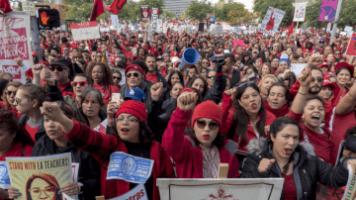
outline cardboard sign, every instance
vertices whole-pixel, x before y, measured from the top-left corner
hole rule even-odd
[[[259,178],[249,179],[240,178],[236,179],[157,179],[157,186],[159,187],[161,199],[170,200],[245,200],[249,200],[253,199],[264,200],[273,200],[280,199],[284,180],[283,178]]]
[[[295,3],[294,6],[295,8],[293,21],[296,22],[303,22],[305,20],[306,8],[307,3],[305,2],[301,3]]]
[[[348,179],[346,187],[342,200],[355,200],[356,198],[356,175],[351,165],[349,165],[347,166],[348,172]]]
[[[307,65],[306,63],[292,63],[291,66],[291,68],[290,68],[293,73],[298,77],[301,73],[303,70]]]
[[[356,33],[353,33],[351,36],[346,52],[347,55],[356,56]]]
[[[115,152],[111,154],[107,174],[107,180],[114,179],[119,179],[127,181],[132,183],[143,184],[146,182],[151,175],[154,161],[153,160],[135,156],[122,152]]]
[[[95,21],[91,22],[75,23],[70,24],[70,28],[72,33],[73,39],[75,41],[85,40],[98,39],[100,38],[100,32],[99,27]]]
[[[21,77],[25,75],[25,71],[24,71],[22,71],[21,67],[16,64],[15,59],[19,57],[22,61],[24,66],[24,70],[28,68],[33,65],[33,62],[31,46],[31,41],[30,16],[23,12],[10,12],[6,16],[0,15],[0,72],[8,72],[13,75],[15,80],[25,80],[25,77]]]

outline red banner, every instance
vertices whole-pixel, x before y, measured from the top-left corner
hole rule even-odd
[[[356,33],[353,33],[350,39],[346,52],[347,55],[356,56]]]

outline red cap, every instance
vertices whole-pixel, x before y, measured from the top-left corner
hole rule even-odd
[[[127,100],[122,103],[116,113],[115,116],[116,117],[123,113],[129,114],[134,116],[141,122],[147,122],[147,113],[146,108],[144,103],[138,101],[132,100]]]
[[[323,87],[331,87],[333,90],[336,86],[336,83],[330,81],[330,75],[328,74],[324,74],[323,77]]]
[[[335,69],[337,71],[343,68],[347,69],[347,71],[348,69],[351,75],[352,78],[354,74],[354,66],[349,64],[350,63],[344,62],[340,62],[336,64]]]
[[[130,71],[137,71],[141,73],[143,75],[145,74],[145,70],[140,66],[136,64],[128,64],[130,65],[126,66],[125,70],[125,74],[126,74]]]
[[[212,101],[210,100],[206,100],[208,101],[204,101],[196,106],[193,112],[191,124],[192,126],[193,127],[196,120],[201,118],[205,118],[213,120],[220,126],[222,122],[222,111],[220,107]]]
[[[324,62],[320,65],[319,64],[319,68],[329,68],[329,67],[328,63]]]

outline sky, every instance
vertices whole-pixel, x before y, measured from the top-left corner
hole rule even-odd
[[[251,12],[253,8],[253,0],[233,0],[234,2],[238,2],[243,4],[244,6],[245,4],[246,9],[250,10]],[[220,0],[209,0],[207,1],[214,3],[216,3]]]

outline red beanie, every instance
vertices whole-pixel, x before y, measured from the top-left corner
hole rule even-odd
[[[193,112],[191,124],[192,126],[193,127],[196,120],[201,118],[205,118],[213,120],[218,123],[219,127],[221,125],[222,121],[222,111],[220,107],[212,101],[210,100],[206,100],[208,101],[204,101],[196,106]]]
[[[147,120],[147,113],[146,108],[144,103],[138,101],[132,100],[126,100],[128,101],[124,101],[120,106],[115,115],[115,117],[119,116],[122,112],[123,113],[129,114],[134,116],[141,122],[146,122]]]
[[[128,64],[130,65],[126,66],[125,70],[125,74],[126,74],[130,71],[134,71],[133,70],[137,71],[143,75],[145,74],[145,70],[140,66],[136,64]]]

